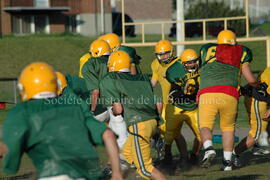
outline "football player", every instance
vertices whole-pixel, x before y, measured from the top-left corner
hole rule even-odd
[[[131,70],[131,61],[129,55],[123,51],[116,51],[110,55],[108,65],[109,73],[102,79],[100,84],[101,96],[107,100],[109,106],[113,104],[113,112],[115,115],[119,115],[123,114],[124,119],[127,125],[129,134],[122,150],[122,154],[127,162],[135,165],[139,174],[146,179],[157,179],[162,180],[166,179],[164,175],[152,165],[152,159],[150,153],[150,138],[154,135],[157,128],[158,111],[156,106],[151,84],[149,77],[146,75],[140,74],[134,75],[130,74]]]
[[[174,51],[173,46],[170,41],[166,40],[161,40],[156,44],[155,48],[155,52],[156,58],[152,63],[151,65],[152,75],[151,82],[153,87],[157,87],[156,86],[158,82],[161,86],[162,94],[162,99],[163,107],[162,111],[161,116],[165,122],[166,122],[166,105],[168,104],[169,90],[170,92],[171,85],[166,78],[166,72],[168,68],[178,60],[180,60],[180,57],[178,57],[174,56]],[[163,138],[166,130],[166,123],[164,123],[159,127],[161,135]],[[180,135],[179,139],[180,143],[182,141],[183,145],[185,142],[185,138],[181,135]],[[181,154],[186,154],[186,150],[181,148]],[[164,160],[165,164],[167,162],[166,157]],[[170,156],[168,156],[168,163],[170,160]],[[168,151],[171,148],[167,147]],[[158,150],[158,152],[163,150]]]
[[[100,81],[108,72],[107,64],[108,62],[108,58],[111,52],[111,50],[107,42],[103,40],[99,39],[98,39],[91,43],[90,50],[91,54],[92,58],[91,58],[87,61],[83,67],[82,71],[84,79],[85,79],[88,89],[91,90],[92,95],[91,100],[91,111],[95,111],[96,110],[96,106],[99,98],[100,93],[99,86]],[[122,115],[114,116],[112,112],[111,107],[109,107],[107,112],[109,115],[109,125],[112,129],[118,136],[118,137],[117,141],[120,149],[121,149],[124,143],[127,138],[127,133],[125,121],[124,121]],[[101,105],[105,103],[106,102],[102,102],[100,98]],[[107,115],[106,115],[100,117],[107,117]],[[101,120],[99,121],[104,121],[105,119]]]
[[[137,54],[135,48],[127,46],[121,45],[120,39],[119,36],[113,33],[109,33],[99,37],[99,39],[105,40],[109,45],[111,49],[112,52],[114,52],[118,50],[120,50],[124,51],[128,53],[131,59],[131,74],[138,74],[142,73],[142,72],[140,68],[140,61],[141,57],[138,55]]]
[[[165,158],[170,163],[172,159],[171,150],[171,145],[174,139],[179,150],[182,148],[181,161],[180,161],[182,166],[186,166],[188,158],[189,160],[186,142],[182,143],[181,139],[179,140],[181,133],[181,129],[185,121],[193,132],[195,136],[193,147],[193,151],[190,156],[190,162],[194,163],[198,162],[198,157],[200,150],[201,146],[201,142],[197,118],[198,114],[198,110],[196,102],[196,97],[199,87],[199,58],[196,52],[192,49],[187,49],[182,52],[180,57],[181,61],[176,61],[168,68],[166,72],[166,76],[167,80],[171,83],[170,96],[169,94],[170,102],[166,107],[166,111],[165,120],[166,118],[165,147]]]
[[[209,43],[202,46],[200,51],[202,63],[200,71],[200,89],[198,93],[199,103],[199,124],[203,146],[205,150],[204,156],[202,162],[202,167],[209,167],[216,154],[212,142],[212,131],[216,115],[219,114],[220,118],[220,128],[222,132],[223,158],[223,165],[221,170],[228,171],[232,170],[232,162],[231,160],[234,143],[234,132],[236,115],[239,96],[238,90],[239,80],[239,74],[242,74],[250,85],[259,89],[259,83],[251,72],[249,64],[252,60],[251,50],[244,46],[237,44],[235,33],[229,30],[223,30],[218,35],[217,40],[217,44]]]
[[[40,62],[36,62],[25,67],[20,75],[18,85],[22,102],[16,105],[8,114],[7,118],[4,122],[3,131],[3,139],[8,149],[8,153],[4,157],[3,168],[5,172],[13,174],[18,171],[23,153],[26,152],[33,162],[37,170],[37,179],[55,180],[56,179],[66,180],[85,179],[98,179],[102,178],[101,170],[98,165],[99,161],[97,153],[93,146],[105,144],[113,169],[113,179],[122,179],[117,146],[115,137],[112,131],[108,129],[105,125],[95,120],[89,111],[87,106],[82,106],[75,103],[70,103],[69,97],[63,96],[57,97],[57,80],[56,75],[52,67],[45,63]]]
[[[239,155],[246,150],[254,145],[259,139],[262,132],[266,132],[267,124],[268,122],[262,120],[269,118],[269,115],[267,109],[267,105],[270,101],[270,77],[270,68],[266,68],[258,77],[258,81],[262,82],[261,86],[264,86],[264,90],[262,89],[259,91],[249,85],[247,85],[241,89],[242,94],[246,97],[244,101],[246,109],[248,113],[250,128],[249,134],[235,147],[233,155],[233,162],[236,167],[241,167],[242,165],[239,158]],[[261,155],[268,154],[270,153],[268,150],[260,149],[260,152],[256,151]],[[255,152],[256,148],[256,146],[253,151]]]

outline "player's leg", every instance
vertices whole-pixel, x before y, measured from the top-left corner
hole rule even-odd
[[[168,104],[166,107],[166,116],[165,114],[166,122],[165,141],[165,150],[164,163],[169,164],[172,162],[172,158],[171,147],[174,140],[176,140],[177,146],[180,153],[186,153],[187,155],[187,150],[183,150],[186,146],[185,147],[182,145],[186,145],[185,141],[183,141],[183,139],[180,133],[180,121],[181,115],[180,108],[178,108],[172,105]]]
[[[111,109],[111,107],[109,107],[108,110],[110,117],[109,126],[113,131],[114,133],[118,135],[117,142],[120,149],[122,148],[128,136],[128,134],[126,124],[122,116],[120,115],[115,116],[113,113]]]
[[[218,93],[205,93],[207,94],[202,94],[199,98],[199,123],[201,138],[203,144],[204,152],[204,156],[201,162],[201,166],[207,168],[211,165],[211,161],[215,158],[216,153],[213,147],[212,138],[212,132],[216,115],[218,112],[218,107],[216,103],[216,99],[215,95]]]
[[[192,130],[195,137],[194,139],[192,153],[191,151],[190,157],[190,161],[192,164],[196,164],[198,162],[198,158],[199,154],[202,144],[201,139],[198,122],[198,109],[194,109],[196,110],[186,112],[185,114],[188,115],[189,119],[188,117],[185,121],[191,129]]]
[[[268,137],[267,129],[268,121],[266,121],[262,120],[262,128],[260,136],[256,144],[254,145],[252,151],[254,156],[255,155],[265,155],[270,154],[270,151],[264,148],[268,146],[269,146]],[[266,105],[262,107],[261,103],[263,103],[264,102],[260,102],[259,105],[260,111],[265,112],[266,112],[267,108],[266,110]]]
[[[156,130],[156,120],[150,120],[146,121],[140,122],[129,127],[129,130],[133,133],[132,138],[132,147],[131,151],[130,151],[132,155],[133,161],[137,169],[137,172],[145,179],[162,179],[160,180],[166,179],[164,175],[152,165],[152,160],[150,152],[150,139],[154,134]]]
[[[240,167],[242,166],[240,162],[239,155],[254,145],[258,139],[260,135],[262,127],[262,120],[261,118],[264,112],[259,108],[264,109],[264,106],[262,102],[262,104],[258,101],[252,98],[245,97],[245,101],[244,102],[249,116],[250,122],[250,130],[248,136],[243,139],[234,149],[234,154],[233,152],[234,157],[233,159],[233,163],[235,167]]]
[[[235,123],[237,113],[238,105],[238,101],[236,98],[229,95],[224,94],[220,94],[219,102],[220,108],[219,107],[220,117],[220,128],[222,132],[222,136],[223,156],[223,165],[221,169],[222,170],[227,171],[232,170],[232,154],[234,145],[234,141]]]

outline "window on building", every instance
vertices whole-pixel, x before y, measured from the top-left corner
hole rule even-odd
[[[37,7],[49,7],[49,0],[34,0],[34,6]]]
[[[32,31],[30,31],[31,20],[31,16],[17,15],[13,16],[12,17],[12,32],[16,34],[28,34]]]

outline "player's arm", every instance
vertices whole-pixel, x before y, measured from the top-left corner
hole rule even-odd
[[[109,162],[111,163],[112,171],[112,175],[111,180],[121,180],[123,179],[120,168],[119,151],[116,140],[114,133],[109,129],[106,129],[103,134],[102,137],[103,141],[107,151],[109,158]]]
[[[154,66],[156,66],[155,62],[152,62],[151,67],[152,71],[152,75],[151,82],[153,89],[155,87],[158,81],[158,75],[156,71],[156,67]]]
[[[122,114],[123,110],[122,104],[118,102],[114,102],[116,103],[113,103],[113,110],[112,108],[113,113],[115,116],[120,115]]]
[[[9,174],[13,174],[17,172],[20,166],[21,160],[22,154],[23,156],[25,141],[25,137],[27,133],[27,126],[23,118],[23,113],[19,112],[21,111],[15,111],[13,108],[8,114],[7,118],[4,122],[3,131],[3,141],[6,146],[8,150],[8,151],[4,156],[3,170],[7,173]]]
[[[259,85],[259,83],[253,74],[249,65],[250,64],[243,64],[242,69],[242,73],[245,79],[247,80],[248,84],[250,84],[252,87],[257,88]]]
[[[158,113],[159,114],[161,114],[162,113],[163,105],[161,102],[157,102],[156,105]]]
[[[260,83],[259,82],[255,76],[254,76],[252,72],[249,64],[252,62],[253,58],[253,57],[252,53],[250,49],[244,46],[243,47],[243,54],[241,60],[242,68],[241,66],[241,71],[245,79],[247,80],[248,84],[255,88],[258,88]]]
[[[136,65],[133,63],[131,63],[131,73],[132,75],[136,75],[137,74]]]
[[[85,80],[87,87],[90,90],[92,90],[91,101],[91,111],[95,111],[97,103],[97,101],[99,97],[99,83],[98,74],[96,72],[93,62],[88,62],[83,66],[82,73],[83,71],[83,76]]]
[[[270,109],[268,109],[265,113],[263,117],[263,120],[270,120],[268,119],[270,116]]]
[[[96,89],[92,91],[91,102],[91,110],[92,112],[96,110],[97,102],[99,97],[99,93],[100,93],[98,89]]]
[[[7,155],[8,150],[6,146],[3,142],[0,142],[0,158],[2,158],[6,153]]]

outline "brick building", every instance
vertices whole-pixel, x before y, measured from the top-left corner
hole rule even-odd
[[[100,0],[1,0],[0,27],[2,34],[28,34],[41,32],[44,33],[51,33],[70,32],[79,33],[85,35],[99,35],[102,31],[102,29],[106,32],[111,32],[112,22],[110,0],[104,0],[104,26],[102,27],[101,18],[101,9]]]

